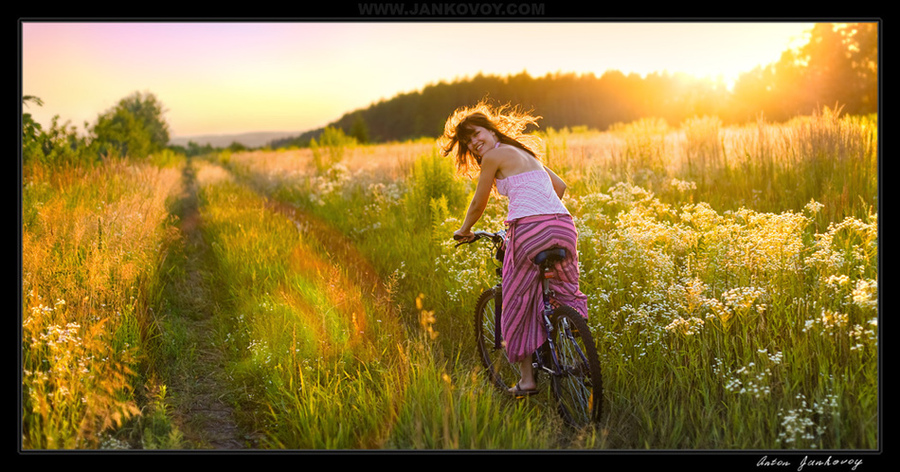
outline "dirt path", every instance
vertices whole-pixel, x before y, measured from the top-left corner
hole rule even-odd
[[[181,232],[184,243],[184,274],[172,298],[180,314],[179,322],[183,323],[184,345],[192,346],[191,352],[183,353],[176,362],[169,380],[174,401],[175,421],[191,449],[237,450],[258,448],[261,435],[242,430],[233,410],[225,399],[227,395],[240,395],[240,392],[228,392],[229,383],[225,375],[225,356],[214,343],[216,296],[211,275],[215,270],[215,260],[202,236],[197,184],[192,166],[189,161],[184,170],[184,192],[182,196]],[[340,270],[341,276],[360,289],[363,297],[374,302],[380,312],[386,317],[384,325],[399,326],[389,290],[369,262],[345,236],[325,222],[290,205],[268,198],[269,208],[284,215],[293,221],[301,232],[318,241],[326,251],[325,257],[334,267],[352,268],[352,270]],[[362,342],[373,344],[366,333]]]
[[[202,236],[196,184],[193,168],[189,161],[184,170],[184,192],[182,196],[183,214],[181,220],[181,230],[184,241],[185,271],[173,301],[179,308],[186,338],[184,344],[193,348],[176,360],[170,385],[175,403],[175,419],[190,448],[227,450],[255,448],[254,436],[241,431],[235,418],[234,411],[224,398],[228,391],[228,383],[225,377],[224,356],[213,340],[214,326],[215,297],[210,286],[209,269],[209,250]]]

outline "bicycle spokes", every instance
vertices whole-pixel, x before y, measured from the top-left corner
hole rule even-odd
[[[495,289],[484,291],[476,305],[475,316],[475,334],[478,351],[489,380],[501,391],[505,391],[519,379],[520,373],[517,366],[510,363],[503,347],[495,348],[495,334],[496,330],[495,311]]]
[[[579,427],[584,426],[598,419],[600,412],[600,396],[602,391],[600,380],[599,363],[596,356],[596,350],[586,324],[579,314],[569,307],[564,306],[554,310],[555,328],[555,346],[557,353],[557,372],[553,377],[555,394],[558,400],[560,413],[566,422],[572,426]]]

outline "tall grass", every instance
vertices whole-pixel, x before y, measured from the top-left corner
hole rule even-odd
[[[146,370],[140,363],[153,349],[153,310],[164,247],[173,235],[166,204],[179,184],[178,169],[128,164],[116,161],[86,169],[73,167],[50,169],[37,164],[28,168],[22,194],[23,213],[22,240],[22,380],[23,391],[22,444],[25,449],[91,448],[108,447],[113,437],[109,434],[140,414],[138,398]]]
[[[878,203],[877,160],[877,117],[857,117],[842,115],[839,110],[824,109],[809,116],[797,117],[786,123],[770,123],[761,118],[753,124],[725,128],[716,117],[698,117],[688,120],[677,128],[671,128],[661,121],[645,120],[615,127],[610,133],[620,140],[597,148],[594,153],[602,158],[598,161],[585,161],[581,167],[601,166],[593,174],[606,175],[593,190],[600,190],[622,180],[640,186],[657,194],[665,201],[679,197],[683,181],[695,188],[692,197],[722,210],[736,210],[743,207],[765,212],[800,211],[813,199],[826,205],[817,216],[820,225],[850,217],[864,218]]]
[[[698,117],[674,128],[656,119],[623,125],[607,133],[566,130],[545,133],[547,157],[572,188],[565,200],[578,224],[583,289],[591,301],[591,322],[603,354],[608,415],[599,436],[588,442],[595,447],[710,449],[781,448],[877,448],[877,289],[878,271],[876,142],[873,119],[845,117],[828,110],[783,124],[760,122],[744,127],[724,127],[715,117]],[[432,164],[433,151],[424,149],[412,163],[397,166],[391,156],[376,155],[363,167],[340,163],[330,179],[278,174],[265,156],[233,156],[232,162],[245,173],[267,181],[277,193],[340,226],[384,274],[398,277],[398,303],[412,304],[416,294],[424,293],[434,308],[441,355],[462,360],[471,356],[471,302],[480,289],[492,282],[493,266],[483,248],[455,249],[448,239],[458,224],[472,187],[469,182],[441,185],[453,172]],[[501,227],[505,203],[493,201],[479,225],[487,230]],[[452,363],[452,379],[478,368],[473,362]]]

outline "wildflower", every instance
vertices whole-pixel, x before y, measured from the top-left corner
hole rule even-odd
[[[734,313],[731,309],[717,299],[705,299],[705,304],[710,310],[710,314],[707,318],[714,319],[719,319],[726,327]]]
[[[669,185],[679,192],[685,192],[696,189],[696,183],[689,181],[684,181],[674,178],[669,181]]]
[[[810,201],[804,208],[810,212],[810,213],[815,214],[819,212],[823,207],[824,209],[824,205],[818,202],[817,202],[813,199],[810,200]]]
[[[434,322],[436,322],[436,318],[434,316],[434,311],[426,311],[424,310],[420,312],[420,323],[425,331],[428,335],[430,339],[435,340],[439,332],[433,329]]]
[[[830,275],[824,280],[825,284],[836,289],[839,287],[846,287],[849,283],[849,277],[845,275]]]
[[[417,311],[418,310],[422,310],[423,306],[424,294],[420,293],[417,297],[415,301]]]
[[[702,319],[695,317],[691,317],[690,319],[686,319],[679,317],[674,320],[668,325],[665,328],[666,331],[677,333],[687,336],[698,334],[704,323]]]
[[[689,314],[693,314],[704,305],[705,299],[703,295],[707,288],[706,284],[700,279],[695,277],[681,284],[674,284],[668,288],[668,295],[675,303],[679,305]]]
[[[815,441],[823,436],[827,430],[824,422],[830,417],[839,416],[840,412],[837,395],[827,393],[822,401],[814,401],[812,405],[808,404],[806,396],[799,392],[794,398],[800,402],[800,406],[794,409],[782,410],[782,419],[781,423],[782,429],[778,436],[780,442],[787,446],[799,448],[808,447],[817,448]],[[813,421],[813,417],[824,423],[817,424]]]
[[[845,326],[848,321],[848,315],[831,310],[823,309],[819,317],[806,321],[803,331],[806,332],[810,331],[813,327],[818,327],[827,334],[834,334],[835,331]]]
[[[859,280],[856,285],[852,293],[852,299],[854,304],[862,308],[868,308],[873,309],[877,307],[877,282],[874,280]]]
[[[425,332],[432,340],[436,339],[439,332],[433,329],[433,325],[436,323],[436,319],[434,315],[434,311],[424,310],[424,304],[423,302],[425,295],[420,293],[416,299],[416,307],[419,312],[419,318],[420,324]]]
[[[760,299],[765,295],[765,291],[755,287],[739,287],[727,291],[723,294],[724,304],[736,311],[746,311],[753,307],[755,302]]]
[[[860,325],[854,325],[848,333],[855,343],[850,349],[853,351],[861,350],[868,345],[873,345],[877,343],[877,336],[876,332],[877,328],[877,318],[873,318],[867,323],[871,329],[867,329]]]

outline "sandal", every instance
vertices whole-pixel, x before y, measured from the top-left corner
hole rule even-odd
[[[522,397],[537,394],[538,392],[537,388],[529,389],[522,389],[517,381],[517,384],[512,388],[508,389],[509,393],[515,397]]]

